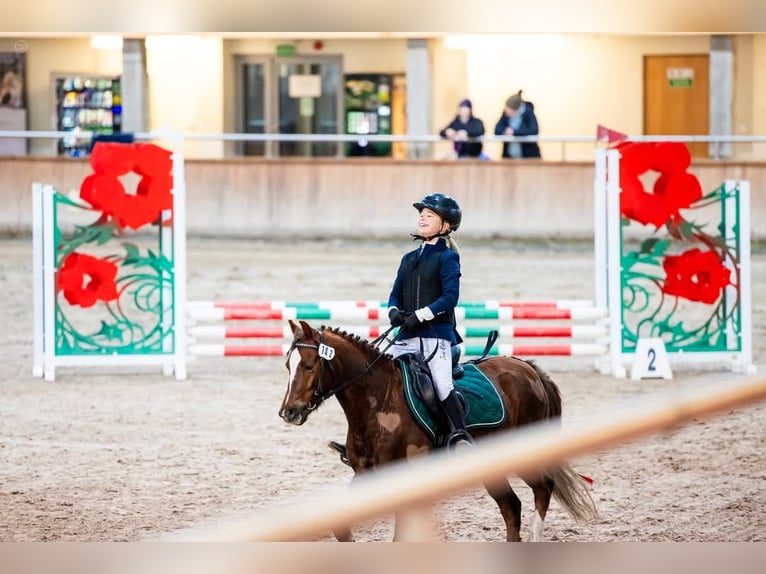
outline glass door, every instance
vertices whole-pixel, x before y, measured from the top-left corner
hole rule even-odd
[[[338,56],[298,56],[276,59],[278,124],[280,133],[289,134],[341,134],[343,126],[340,120],[342,113],[342,58]],[[322,157],[342,155],[343,146],[341,142],[280,142],[278,146],[278,155],[283,156]]]
[[[237,123],[242,133],[255,134],[273,133],[274,129],[271,90],[271,80],[272,70],[271,59],[267,57],[238,56],[236,60],[237,80],[238,87],[237,92],[238,100],[237,104],[238,116]],[[253,141],[239,142],[238,149],[238,154],[248,156],[273,156],[273,142]]]

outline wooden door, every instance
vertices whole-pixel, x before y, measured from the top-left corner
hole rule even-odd
[[[644,135],[709,135],[709,55],[654,55],[644,57]],[[689,143],[689,148],[693,157],[708,157],[708,143]]]

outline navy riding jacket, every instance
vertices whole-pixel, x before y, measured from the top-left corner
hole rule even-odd
[[[427,306],[435,316],[432,320],[420,323],[419,328],[414,331],[402,333],[402,338],[420,337],[445,339],[454,344],[462,341],[456,331],[454,310],[458,303],[461,275],[459,254],[448,248],[445,240],[441,238],[434,244],[425,244],[403,256],[388,301],[389,307],[395,307],[405,312],[412,312]]]

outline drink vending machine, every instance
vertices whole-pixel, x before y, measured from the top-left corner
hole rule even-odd
[[[390,156],[392,147],[390,142],[371,142],[363,136],[370,135],[390,135],[392,131],[392,117],[391,98],[393,78],[391,74],[346,74],[345,79],[345,117],[346,133],[360,136],[358,141],[346,143],[346,156],[377,156],[381,157]]]
[[[80,157],[87,156],[90,150],[92,136],[117,134],[121,132],[122,116],[121,78],[93,75],[63,75],[54,77],[54,88],[56,100],[56,130],[71,133],[58,141],[58,154],[70,157]]]

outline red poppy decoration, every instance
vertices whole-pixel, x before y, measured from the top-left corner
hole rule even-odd
[[[90,160],[94,173],[85,178],[80,187],[80,197],[89,203],[122,228],[126,227],[137,229],[147,224],[157,222],[163,210],[172,209],[173,199],[171,191],[173,186],[172,173],[172,161],[170,152],[156,145],[138,143],[130,144],[99,142],[94,147]],[[119,177],[130,172],[138,174],[141,178],[134,193],[128,193]]]
[[[704,251],[696,248],[687,251],[677,256],[667,256],[662,263],[667,277],[662,288],[664,293],[707,304],[712,304],[717,301],[723,288],[730,284],[731,271],[723,265],[718,254],[713,251]]]
[[[118,268],[115,263],[84,254],[73,252],[66,257],[57,275],[57,291],[63,291],[64,296],[69,303],[85,308],[93,306],[97,301],[107,302],[118,298],[116,279]]]
[[[618,146],[622,157],[620,166],[621,204],[621,215],[646,225],[651,224],[658,228],[670,219],[681,219],[680,212],[702,197],[702,189],[696,177],[687,171],[691,164],[691,157],[685,144],[678,142],[665,142],[657,144],[648,142],[626,142]],[[649,194],[638,177],[649,171],[657,171],[660,175]]]

